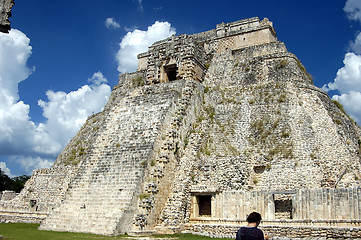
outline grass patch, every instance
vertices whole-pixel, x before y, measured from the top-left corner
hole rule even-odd
[[[283,60],[277,65],[277,69],[281,69],[286,67],[288,63],[288,61],[287,60]]]
[[[313,82],[313,78],[311,74],[307,72],[307,71],[303,64],[297,59],[297,64],[300,69],[311,81],[312,82]]]
[[[215,112],[215,108],[213,106],[207,105],[209,106],[205,106],[204,109],[210,118],[213,123]]]
[[[339,102],[336,100],[332,100],[333,103],[346,115],[347,115],[346,111],[344,109],[343,105]]]
[[[140,200],[142,200],[151,196],[150,195],[149,193],[140,193],[139,196]]]
[[[263,116],[265,117],[254,121],[250,123],[250,134],[247,139],[251,146],[252,145],[251,149],[257,150],[257,152],[262,153],[267,160],[270,161],[275,158],[283,157],[284,158],[289,159],[293,157],[293,145],[291,137],[291,129],[287,126],[280,124],[280,118],[276,118],[273,122],[270,117]]]
[[[62,232],[46,231],[42,231],[38,230],[39,224],[21,223],[0,223],[0,235],[3,235],[3,240],[50,240],[84,240],[82,239],[91,240],[95,239],[98,240],[122,239],[127,240],[129,236],[128,235],[110,236],[106,236],[93,234],[81,233]],[[203,236],[199,236],[190,234],[176,234],[172,235],[154,235],[149,238],[164,238],[178,240],[218,240],[229,240],[224,238],[212,238]],[[132,240],[137,237],[133,237]]]
[[[287,98],[285,94],[281,94],[278,99],[279,104],[280,103],[282,103],[286,102]]]
[[[133,87],[137,87],[144,86],[145,84],[145,79],[144,79],[140,76],[136,77],[133,77],[132,80],[132,85]]]
[[[38,230],[39,224],[19,223],[0,223],[0,233],[3,237],[4,240],[50,240],[48,239],[55,240],[80,240],[84,239],[89,240],[95,239],[99,240],[104,239],[125,239],[123,234],[116,237],[112,237],[93,234],[83,233],[58,232],[50,231],[42,231]]]
[[[208,86],[207,85],[204,89],[204,93],[208,93],[210,91],[210,87]]]

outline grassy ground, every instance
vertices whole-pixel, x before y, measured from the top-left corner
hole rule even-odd
[[[39,224],[12,223],[11,223],[0,223],[0,235],[2,235],[4,240],[84,240],[82,239],[91,240],[108,240],[115,239],[130,240],[134,240],[135,238],[124,235],[118,236],[106,236],[90,234],[80,233],[59,232],[49,231],[41,231],[37,229]],[[198,236],[190,234],[177,234],[175,235],[170,235],[152,236],[154,240],[157,238],[170,238],[174,240],[216,240],[216,238],[205,237],[203,236]],[[225,238],[221,240],[226,240]]]

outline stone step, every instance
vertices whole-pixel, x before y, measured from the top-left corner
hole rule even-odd
[[[137,199],[134,193],[139,191],[145,170],[142,162],[147,161],[151,156],[156,138],[159,134],[160,127],[173,98],[174,93],[160,91],[156,94],[142,94],[124,98],[121,104],[114,106],[106,117],[103,129],[98,135],[90,154],[82,164],[70,186],[66,196],[59,208],[54,210],[40,227],[44,229],[74,231],[94,231],[98,233],[111,234],[117,230],[117,225],[125,212],[129,212]]]

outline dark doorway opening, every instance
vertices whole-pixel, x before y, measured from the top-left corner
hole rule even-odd
[[[292,219],[292,200],[290,199],[283,199],[281,200],[276,200],[274,201],[275,205],[275,215],[276,219]]]
[[[36,200],[30,200],[30,207],[32,208],[36,206],[37,202]]]
[[[168,81],[172,81],[177,80],[177,73],[178,69],[176,65],[177,64],[172,64],[174,65],[169,65],[164,67],[165,73],[166,71]]]
[[[198,198],[199,216],[211,216],[211,202],[212,196],[210,195],[199,195]]]

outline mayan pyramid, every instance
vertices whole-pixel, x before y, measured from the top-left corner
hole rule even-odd
[[[361,238],[361,192],[360,187],[361,129],[325,92],[314,86],[310,75],[295,55],[287,51],[285,44],[277,40],[272,23],[267,19],[261,20],[257,17],[234,22],[217,24],[216,29],[196,34],[175,36],[155,43],[144,53],[138,55],[138,71],[121,75],[103,111],[90,117],[58,157],[52,168],[36,170],[18,197],[0,201],[0,217],[9,221],[41,222],[40,229],[61,231],[88,232],[108,235],[189,232],[214,236],[232,236],[250,211],[259,211],[263,217],[262,227],[275,236],[309,237],[316,233],[322,237],[338,237]]]

